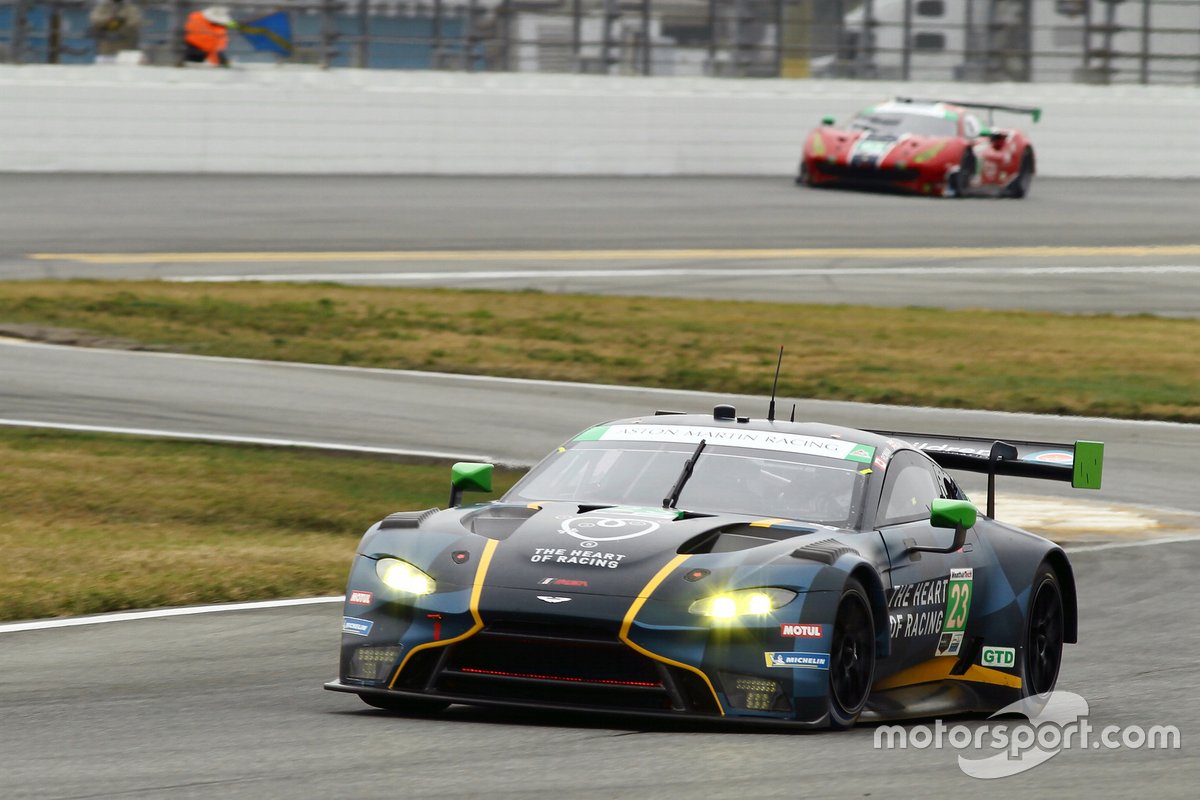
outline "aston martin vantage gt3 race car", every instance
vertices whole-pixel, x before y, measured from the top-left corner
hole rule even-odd
[[[1040,108],[995,105],[950,101],[899,98],[862,110],[846,127],[836,127],[834,118],[825,116],[820,127],[811,132],[805,143],[796,183],[812,186],[838,185],[889,188],[908,192],[949,197],[984,195],[1020,198],[1028,195],[1036,169],[1035,153],[1026,135],[1019,130],[992,127],[992,115],[997,111],[1031,115],[1034,122],[1040,120]],[[986,125],[967,109],[987,110],[989,119]]]
[[[355,694],[372,707],[430,713],[455,703],[845,728],[858,721],[993,710],[1055,686],[1064,642],[1077,641],[1077,601],[1071,565],[1060,546],[994,519],[994,475],[1009,475],[1067,481],[1080,488],[1099,488],[1103,456],[1102,443],[1059,444],[919,435],[742,417],[723,404],[709,416],[663,412],[594,426],[561,445],[497,501],[462,505],[463,491],[490,490],[492,464],[459,463],[453,467],[450,508],[394,513],[366,530],[352,565],[345,598],[339,678],[325,688]],[[946,469],[989,473],[988,514],[978,512]]]

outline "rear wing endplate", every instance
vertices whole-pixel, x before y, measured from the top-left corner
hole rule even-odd
[[[973,437],[934,435],[907,432],[873,431],[878,434],[901,440],[927,455],[944,468],[988,474],[988,517],[994,517],[994,477],[998,475],[1068,482],[1075,488],[1100,490],[1103,466],[1104,443],[1080,440],[1070,444]]]

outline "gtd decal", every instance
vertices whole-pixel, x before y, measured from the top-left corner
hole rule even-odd
[[[819,624],[786,624],[781,624],[781,635],[786,637],[807,638],[819,638],[823,636],[823,625]]]
[[[981,665],[989,667],[1010,668],[1015,665],[1015,648],[986,646],[982,648]]]

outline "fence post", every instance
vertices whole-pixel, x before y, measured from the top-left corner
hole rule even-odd
[[[903,12],[902,51],[902,69],[901,73],[902,80],[906,81],[910,80],[911,74],[912,34],[912,0],[905,0]]]
[[[334,53],[334,41],[336,37],[336,32],[334,26],[333,14],[335,0],[322,0],[321,7],[321,25],[320,30],[321,44],[320,67],[327,70],[330,66]]]
[[[369,63],[369,0],[358,0],[357,6],[358,22],[358,38],[354,51],[354,67],[361,69],[366,69]]]
[[[13,64],[20,64],[24,62],[25,41],[27,32],[27,12],[28,0],[16,0],[13,9],[13,25],[10,40],[10,59]]]
[[[651,19],[650,8],[650,4],[651,0],[642,0],[641,9],[642,58],[642,74],[648,76],[652,74],[651,60],[652,56],[650,24]]]
[[[1150,40],[1151,10],[1149,0],[1143,0],[1142,9],[1142,20],[1140,66],[1140,83],[1144,85],[1149,84]]]

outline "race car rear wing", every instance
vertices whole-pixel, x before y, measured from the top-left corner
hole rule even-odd
[[[907,97],[896,97],[894,101],[905,103],[942,103],[960,106],[966,108],[983,109],[988,111],[988,125],[993,123],[992,112],[1001,111],[1012,113],[1030,115],[1034,123],[1039,123],[1042,111],[1041,107],[1003,105],[978,103],[954,100],[913,98]]]
[[[1068,482],[1075,488],[1097,489],[1101,487],[1104,446],[1102,442],[1076,441],[1073,445],[1067,444],[913,433],[882,431],[872,432],[902,440],[923,452],[944,468],[988,474],[988,517],[995,517],[995,476],[999,475]]]

